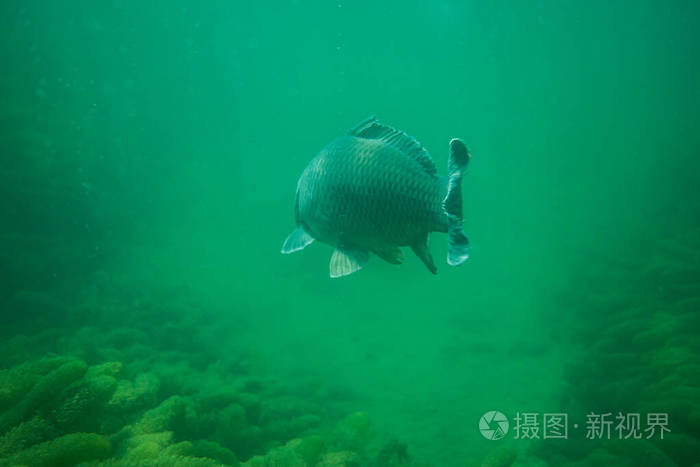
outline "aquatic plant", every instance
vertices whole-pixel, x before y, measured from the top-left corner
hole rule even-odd
[[[139,329],[117,328],[101,333],[94,327],[87,326],[59,336],[18,336],[0,345],[0,354],[12,361],[12,354],[33,349],[36,357],[0,371],[0,465],[61,466],[191,466],[332,467],[368,465],[412,466],[404,445],[395,441],[381,449],[374,442],[376,434],[368,413],[355,412],[335,419],[321,403],[277,382],[257,378],[246,370],[231,375],[218,364],[197,368],[198,354],[177,354],[155,347]],[[89,365],[81,358],[51,354],[39,356],[48,349],[60,347],[95,362]],[[120,360],[94,361],[103,357],[120,358],[125,356],[133,359],[127,364]]]
[[[697,310],[700,303],[700,257],[700,231],[681,233],[658,243],[657,248],[648,255],[621,255],[617,263],[603,274],[597,268],[580,283],[589,285],[567,300],[578,324],[573,338],[580,346],[579,354],[568,364],[566,374],[571,402],[581,409],[577,416],[585,419],[585,411],[619,413],[663,413],[668,415],[670,432],[648,439],[633,439],[587,440],[586,449],[571,443],[553,455],[551,448],[540,447],[537,452],[546,459],[555,459],[558,464],[566,466],[626,465],[695,466],[700,448],[700,365],[697,333],[700,328]]]
[[[94,433],[72,433],[33,446],[9,457],[8,465],[24,465],[40,467],[68,467],[83,462],[98,460],[107,456],[111,449],[109,440],[105,437]]]

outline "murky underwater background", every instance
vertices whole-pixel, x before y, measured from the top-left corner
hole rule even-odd
[[[284,466],[691,466],[700,462],[700,63],[700,7],[695,2],[513,1],[366,1],[5,1],[0,4],[0,153],[0,275],[0,465],[207,466],[211,465]],[[431,247],[440,273],[433,277],[409,250],[400,268],[374,258],[362,272],[336,281],[327,277],[331,247],[316,244],[293,256],[279,255],[281,243],[294,226],[293,201],[297,176],[320,148],[372,113],[421,140],[444,175],[449,138],[462,137],[474,154],[464,182],[465,230],[472,243],[472,258],[458,269],[446,266],[446,236],[434,234]],[[620,440],[613,424],[609,438],[587,439],[587,414],[640,413],[642,433],[649,414],[667,413],[670,432]],[[526,439],[516,439],[516,414],[568,413],[568,439]],[[491,409],[506,413],[511,428],[502,440],[487,440],[479,431],[479,417]]]

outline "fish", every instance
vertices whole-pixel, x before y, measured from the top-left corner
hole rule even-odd
[[[469,242],[463,230],[461,182],[471,155],[462,140],[455,138],[449,142],[448,176],[440,176],[429,153],[414,137],[380,122],[374,115],[362,121],[345,134],[331,141],[309,162],[297,182],[294,207],[296,227],[283,243],[281,254],[289,254],[302,250],[317,240],[335,247],[330,260],[330,278],[336,278],[349,275],[361,269],[367,264],[372,253],[391,264],[400,264],[405,260],[400,247],[410,247],[432,274],[438,273],[428,245],[431,232],[448,233],[448,265],[462,265],[469,258]]]

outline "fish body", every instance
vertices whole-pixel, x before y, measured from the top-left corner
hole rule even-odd
[[[290,253],[302,249],[315,240],[335,246],[330,266],[331,277],[338,277],[357,271],[365,265],[371,252],[393,264],[400,264],[403,260],[401,246],[410,246],[432,272],[438,272],[427,245],[430,232],[447,232],[450,236],[448,263],[455,265],[463,263],[468,257],[468,241],[462,230],[461,195],[460,182],[470,155],[463,143],[456,139],[451,141],[450,177],[439,176],[430,155],[415,139],[400,131],[380,123],[373,117],[360,123],[346,134],[330,142],[308,165],[298,180],[295,203],[295,215],[297,228],[287,237],[281,253]]]

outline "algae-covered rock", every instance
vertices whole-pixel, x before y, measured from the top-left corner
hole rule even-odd
[[[161,456],[156,458],[134,463],[133,461],[120,459],[111,459],[95,465],[98,467],[230,467],[217,461],[212,459],[191,457],[187,456]]]
[[[244,408],[238,404],[232,403],[216,413],[216,425],[215,429],[216,437],[220,439],[234,439],[240,431],[247,425],[246,412]]]
[[[135,377],[133,382],[129,380],[120,380],[114,393],[107,404],[108,408],[115,412],[128,412],[152,406],[156,401],[159,384],[158,377],[150,373],[140,373]]]
[[[64,364],[74,361],[74,359],[63,357],[48,357],[37,360],[25,362],[10,369],[0,370],[0,411],[17,404],[24,398],[39,381],[49,373]]]
[[[249,457],[261,451],[261,446],[264,436],[263,432],[260,427],[248,424],[248,419],[246,410],[240,405],[236,403],[230,403],[222,409],[203,415],[201,422],[203,433],[207,433],[209,438],[223,446],[232,450],[238,456],[245,458]]]
[[[213,441],[204,440],[200,440],[193,443],[191,450],[191,455],[194,457],[203,457],[213,459],[230,466],[238,466],[239,462],[235,454],[230,450]]]
[[[27,418],[36,410],[41,407],[46,405],[53,400],[68,386],[82,377],[87,372],[87,365],[83,362],[79,360],[73,360],[65,363],[41,378],[36,383],[26,396],[17,404],[0,417],[0,432],[3,432]]]
[[[262,427],[263,433],[267,438],[280,441],[296,437],[304,434],[309,430],[318,426],[320,422],[319,416],[309,414],[289,419],[282,419],[270,421]]]
[[[168,446],[161,451],[160,457],[186,457],[190,456],[193,448],[193,443],[189,441],[182,441]]]
[[[11,370],[0,370],[0,410],[3,410],[19,402],[36,383],[40,379],[39,375],[26,371],[21,368],[14,368]]]
[[[594,450],[583,459],[581,460],[565,463],[562,467],[597,467],[604,466],[627,467],[631,467],[635,466],[634,462],[621,456],[617,456],[601,448]]]
[[[303,458],[291,447],[287,445],[279,447],[270,450],[265,457],[265,467],[306,467],[307,465]]]
[[[245,392],[237,394],[236,401],[245,409],[246,413],[246,418],[249,424],[258,424],[261,416],[261,402],[260,397],[254,394],[246,393]]]
[[[167,457],[163,458],[159,458],[156,463],[148,464],[148,467],[228,467],[223,465],[219,462],[211,459],[190,457]]]
[[[51,439],[57,436],[57,432],[54,426],[48,423],[45,419],[36,416],[31,419],[26,421],[15,427],[0,437],[0,458],[4,458],[21,451],[34,445]]]
[[[316,435],[312,435],[304,438],[291,441],[290,442],[293,448],[302,459],[309,465],[315,465],[319,459],[325,447],[326,443],[322,436]]]
[[[392,439],[385,444],[380,451],[377,456],[374,463],[375,467],[394,467],[409,466],[411,462],[410,456],[408,455],[407,446],[403,443],[395,439]]]
[[[332,452],[324,454],[316,465],[316,467],[360,467],[360,462],[359,457],[356,452],[348,451],[340,451],[336,452]]]
[[[264,423],[271,421],[295,417],[312,414],[318,414],[322,413],[321,407],[317,404],[292,396],[281,396],[269,399],[262,402],[261,407],[261,422]]]
[[[106,415],[103,422],[103,429],[108,432],[112,431],[116,431],[125,424],[133,422],[141,411],[152,407],[156,404],[159,385],[159,381],[157,377],[151,373],[139,373],[133,380],[123,379],[119,380],[116,387],[110,399],[106,402],[105,407]]]
[[[89,367],[85,375],[87,379],[94,378],[102,376],[107,376],[117,378],[121,375],[123,368],[123,364],[118,361],[110,361],[98,365],[94,365]]]
[[[238,376],[231,376],[211,366],[196,365],[182,352],[150,352],[147,340],[142,343],[141,355],[132,359],[128,350],[104,345],[108,338],[97,327],[87,329],[81,338],[62,336],[61,347],[77,349],[76,354],[99,358],[109,357],[110,361],[88,367],[83,361],[70,357],[45,358],[0,371],[0,408],[0,428],[0,465],[54,466],[83,465],[97,467],[211,467],[215,466],[278,467],[333,467],[365,465],[367,444],[374,432],[367,413],[356,412],[335,425],[323,406],[292,393],[287,385],[259,378],[259,385],[245,385]],[[130,361],[126,368],[120,361]],[[402,459],[400,452],[393,459]],[[243,464],[237,459],[249,459]]]
[[[56,426],[64,432],[87,431],[96,431],[100,429],[101,421],[105,403],[111,396],[118,384],[114,377],[104,374],[98,374],[90,377],[86,377],[77,387],[66,390],[62,396],[63,401],[58,407],[51,411],[52,419]]]
[[[629,439],[627,440],[611,440],[605,444],[605,448],[611,453],[631,460],[638,465],[652,465],[655,467],[673,467],[678,464],[669,458],[664,452],[648,440],[642,439]]]
[[[371,419],[367,413],[362,411],[352,413],[347,416],[340,422],[336,428],[335,433],[340,445],[349,447],[358,450],[365,446],[374,435],[374,430]]]
[[[135,433],[152,433],[172,430],[183,424],[186,416],[186,410],[187,404],[184,398],[177,396],[171,396],[156,407],[146,412],[134,427]]]
[[[124,443],[125,453],[124,457],[131,463],[135,464],[144,462],[158,457],[163,449],[172,443],[173,439],[173,431],[160,432],[135,435],[127,439]]]
[[[254,456],[241,465],[248,467],[311,467],[315,466],[320,458],[324,445],[324,440],[319,436],[311,436],[303,439],[296,438],[289,441],[284,445],[273,448],[264,456]]]
[[[115,463],[106,463],[105,466],[144,467],[162,466],[203,467],[223,466],[238,467],[239,463],[234,454],[221,447],[184,441],[173,443],[172,431],[139,435],[129,439],[126,443],[128,447],[126,454],[115,459]],[[210,457],[216,454],[222,458]]]
[[[33,467],[70,467],[83,462],[99,460],[107,456],[110,452],[110,442],[102,435],[87,433],[73,433],[53,440],[36,445],[17,454],[9,459],[9,465],[25,465]]]
[[[259,452],[261,452],[264,440],[264,435],[262,429],[259,427],[254,425],[252,426],[248,426],[239,432],[237,438],[225,444],[226,446],[231,448],[236,454],[242,458],[248,458]]]
[[[656,446],[675,462],[679,465],[693,465],[698,459],[697,453],[700,453],[700,440],[685,434],[677,433],[665,433],[663,441],[658,440]]]
[[[483,460],[480,467],[509,467],[513,465],[517,457],[517,452],[510,446],[506,445],[495,449],[488,454]]]
[[[132,448],[128,451],[127,458],[131,463],[136,464],[141,463],[158,458],[162,449],[161,445],[154,441],[144,440]]]
[[[202,410],[206,412],[228,406],[229,404],[238,402],[239,398],[239,394],[237,388],[232,385],[223,385],[212,390],[208,390],[199,394],[199,403]]]
[[[263,456],[258,455],[251,458],[247,461],[241,464],[242,467],[267,467],[266,465],[266,461],[264,456]]]

